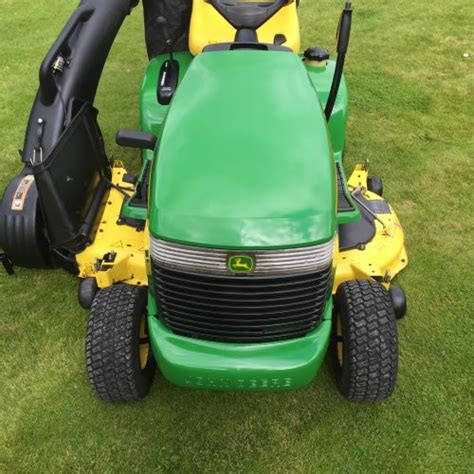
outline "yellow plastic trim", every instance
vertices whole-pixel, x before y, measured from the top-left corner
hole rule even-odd
[[[104,209],[94,241],[82,252],[75,257],[79,266],[79,278],[95,278],[100,289],[119,282],[137,285],[148,285],[147,271],[149,256],[149,239],[147,229],[140,231],[127,225],[120,225],[118,221],[124,197],[123,193],[112,187],[108,194]],[[121,162],[115,162],[112,171],[112,182],[123,187],[128,187],[133,193],[133,186],[125,184],[122,179],[126,171]],[[116,255],[113,262],[109,264],[102,262],[104,255],[114,251]]]
[[[193,0],[193,4],[189,35],[189,47],[190,51],[193,55],[197,55],[208,45],[217,43],[230,42],[234,41],[235,37],[236,31],[218,11],[210,4],[203,0]],[[296,2],[293,1],[280,10],[256,31],[260,42],[273,44],[275,35],[278,34],[284,34],[287,40],[283,45],[288,47],[295,52],[299,52],[300,48],[300,30]]]
[[[340,252],[336,243],[334,263],[336,267],[333,289],[334,294],[337,290],[338,286],[345,281],[356,279],[374,279],[381,282],[385,287],[389,288],[391,280],[408,265],[408,258],[404,243],[404,234],[399,221],[391,206],[391,214],[378,214],[383,224],[375,220],[376,232],[375,237],[361,249],[356,249]],[[348,181],[349,189],[363,188],[363,195],[367,200],[382,199],[378,195],[366,190],[368,173],[363,165],[357,165]]]

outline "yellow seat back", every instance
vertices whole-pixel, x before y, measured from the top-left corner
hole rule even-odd
[[[204,48],[210,44],[229,42],[234,41],[236,32],[235,28],[210,4],[203,0],[193,0],[193,6],[190,26],[189,39],[189,49],[193,55],[199,54]],[[257,30],[259,42],[272,44],[276,34],[284,34],[287,40],[283,45],[288,47],[295,52],[299,52],[300,46],[300,33],[296,2],[292,2],[282,8]]]

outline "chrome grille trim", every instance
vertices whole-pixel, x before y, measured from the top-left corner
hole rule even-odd
[[[334,238],[323,244],[295,249],[267,250],[230,250],[196,247],[173,243],[155,238],[150,235],[151,258],[157,264],[165,267],[194,272],[206,272],[222,274],[234,274],[228,270],[227,263],[228,257],[232,255],[251,255],[255,261],[255,269],[251,272],[246,274],[247,276],[267,274],[295,273],[325,270],[330,266],[333,258]]]

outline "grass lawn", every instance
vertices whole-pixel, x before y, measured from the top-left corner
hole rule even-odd
[[[77,280],[63,272],[18,269],[12,278],[0,273],[1,374],[0,387],[0,468],[1,472],[112,471],[300,471],[473,472],[473,290],[474,274],[472,201],[474,106],[473,99],[474,13],[471,2],[452,0],[440,2],[404,0],[356,0],[353,39],[346,66],[351,99],[351,115],[346,155],[348,170],[359,160],[370,159],[373,173],[383,176],[387,198],[397,211],[405,229],[411,264],[398,280],[408,293],[409,313],[399,324],[400,366],[397,390],[389,401],[376,405],[351,404],[338,395],[328,363],[308,389],[282,394],[215,393],[184,390],[171,385],[158,373],[149,398],[131,405],[107,405],[96,399],[88,385],[84,360],[84,339],[87,314],[76,303]],[[20,169],[17,149],[22,147],[25,127],[36,89],[39,63],[78,2],[63,0],[0,0],[0,190]],[[113,137],[117,128],[138,126],[138,90],[146,63],[141,12],[136,10],[120,32],[106,67],[96,103],[109,152],[137,167],[138,156],[115,147]],[[304,45],[329,46],[334,52],[334,33],[343,1],[303,0],[300,10]]]

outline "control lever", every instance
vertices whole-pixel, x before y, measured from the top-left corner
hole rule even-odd
[[[124,147],[135,148],[143,150],[149,150],[153,151],[155,149],[157,141],[157,137],[150,133],[134,130],[119,130],[116,135],[116,143],[120,146]]]

